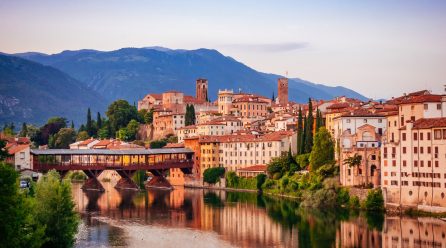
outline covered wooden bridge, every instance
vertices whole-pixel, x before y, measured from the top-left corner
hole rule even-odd
[[[88,180],[84,184],[83,189],[104,190],[97,178],[104,170],[115,170],[121,177],[115,188],[126,189],[139,189],[138,185],[133,182],[131,178],[137,170],[150,171],[153,175],[151,185],[157,184],[162,185],[169,185],[165,177],[167,171],[172,168],[177,168],[181,169],[183,173],[188,174],[192,173],[194,151],[186,148],[164,148],[162,149],[146,149],[124,150],[90,149],[63,149],[31,150],[32,162],[32,170],[44,173],[52,169],[58,170],[62,177],[69,171],[76,170],[81,170],[88,176]]]

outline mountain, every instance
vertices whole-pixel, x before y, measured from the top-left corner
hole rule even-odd
[[[123,48],[118,50],[105,52],[94,50],[65,51],[57,54],[49,55],[38,53],[32,53],[14,54],[17,56],[57,68],[81,82],[87,87],[98,92],[110,102],[118,98],[123,98],[133,103],[149,92],[156,93],[174,89],[193,95],[195,94],[195,80],[200,77],[209,79],[209,91],[211,99],[215,99],[219,89],[231,89],[271,96],[274,91],[277,96],[277,78],[282,76],[259,72],[215,50],[206,49],[188,50],[176,50],[160,47],[147,47],[143,48]],[[298,79],[289,79],[289,93],[290,99],[299,102],[306,102],[309,97],[320,99],[330,99],[336,96],[343,95],[365,100],[367,98],[352,90],[342,87],[330,87]]]
[[[49,118],[55,116],[61,116],[78,123],[84,123],[86,118],[87,108],[91,107],[93,111],[104,111],[106,106],[106,101],[97,93],[89,89],[82,83],[74,79],[65,73],[57,69],[17,57],[2,55],[0,53],[0,123],[11,122],[19,123],[24,122],[38,124],[43,124]],[[40,54],[29,54],[26,56],[43,56]]]

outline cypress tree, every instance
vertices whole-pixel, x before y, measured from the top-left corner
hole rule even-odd
[[[192,125],[195,125],[196,121],[196,118],[194,106],[192,104],[190,105],[190,109],[191,121]]]
[[[301,154],[301,148],[303,143],[302,139],[303,133],[303,123],[302,110],[300,106],[299,109],[298,115],[297,132],[297,153],[300,154]]]
[[[87,117],[86,130],[90,137],[91,136],[93,135],[93,126],[91,117],[91,113],[90,108],[88,108]]]
[[[97,126],[98,131],[101,127],[102,129],[102,120],[100,112],[97,112],[97,123],[96,121],[97,125]]]
[[[275,99],[275,95],[273,90],[271,101],[272,100],[274,103]]]
[[[74,129],[75,128],[73,120],[71,122],[71,128]]]
[[[22,137],[26,137],[28,134],[27,126],[25,122],[23,122],[21,130],[19,136]]]
[[[313,126],[314,120],[313,115],[313,111],[311,99],[309,99],[309,103],[308,106],[309,106],[306,126],[307,126],[306,130],[305,145],[305,153],[310,153],[312,149],[313,143]]]
[[[308,123],[307,125],[307,119],[306,116],[303,120],[303,129],[301,137],[301,141],[300,154],[305,154],[306,152],[305,148],[306,146],[306,142],[305,144],[306,140],[307,130]]]

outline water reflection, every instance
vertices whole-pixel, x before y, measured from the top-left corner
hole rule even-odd
[[[107,217],[117,221],[124,225],[132,223],[181,229],[190,229],[211,232],[218,234],[219,239],[224,240],[235,246],[244,247],[399,247],[446,247],[445,239],[446,223],[440,220],[431,218],[405,218],[366,214],[357,212],[345,211],[327,211],[305,210],[298,207],[298,202],[249,193],[229,192],[179,188],[172,191],[152,190],[146,192],[124,191],[120,192],[114,189],[111,184],[104,183],[105,193],[85,193],[80,189],[80,185],[73,185],[73,193],[77,206],[77,210],[82,213],[84,220],[88,225],[92,225],[91,216]],[[108,232],[108,240],[115,238],[121,234]]]

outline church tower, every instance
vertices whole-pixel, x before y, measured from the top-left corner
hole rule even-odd
[[[283,105],[287,105],[288,103],[288,78],[279,78],[278,81],[278,96],[279,104]]]
[[[200,78],[196,80],[196,97],[198,100],[207,101],[208,101],[208,80],[206,79],[202,79]]]

